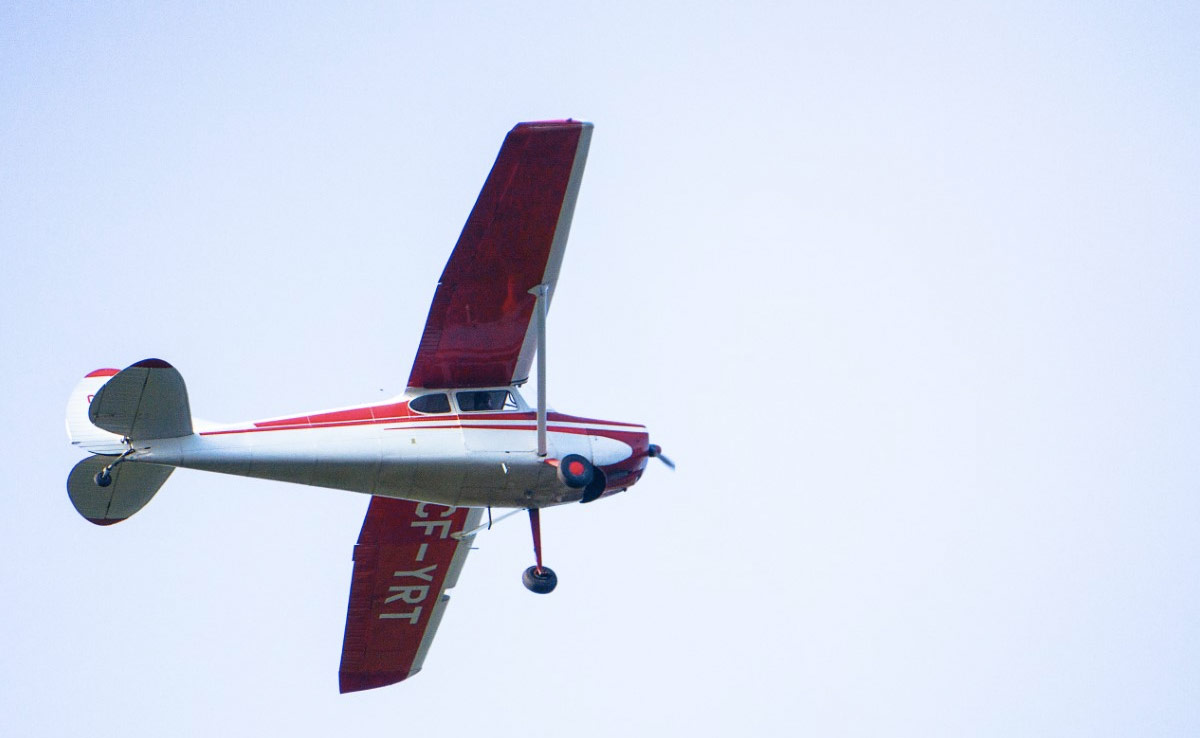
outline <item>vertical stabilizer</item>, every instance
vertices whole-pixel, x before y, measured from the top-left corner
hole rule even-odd
[[[70,396],[66,409],[66,430],[72,444],[92,453],[117,455],[126,449],[120,435],[103,429],[93,424],[89,418],[89,407],[95,396],[111,378],[120,372],[116,369],[99,369],[90,373],[80,381]]]

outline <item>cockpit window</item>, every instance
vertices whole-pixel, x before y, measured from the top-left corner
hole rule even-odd
[[[450,412],[450,405],[448,396],[444,393],[434,393],[420,396],[415,398],[409,402],[409,408],[419,413],[446,413]]]
[[[476,391],[464,391],[456,393],[456,397],[460,410],[464,412],[497,411],[515,410],[519,408],[508,390],[478,390]]]

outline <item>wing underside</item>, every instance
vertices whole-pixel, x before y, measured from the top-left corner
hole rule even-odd
[[[450,597],[444,592],[454,586],[475,536],[456,538],[454,534],[475,528],[482,512],[479,508],[452,507],[372,496],[354,554],[354,564],[338,685],[342,693],[370,689],[396,683],[419,671]]]
[[[547,284],[552,296],[565,248],[590,141],[592,124],[572,121],[521,123],[509,132],[442,275],[434,297],[408,383],[408,387],[465,387],[502,385],[527,380],[536,346],[531,320],[536,299],[529,291],[540,284]]]

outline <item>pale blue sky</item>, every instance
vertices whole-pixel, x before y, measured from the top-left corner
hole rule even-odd
[[[428,3],[181,7],[132,4],[9,3],[0,8],[0,241],[8,279],[0,292],[6,499],[15,505],[0,523],[0,732],[15,735],[432,735],[451,730],[507,735],[1171,735],[1200,734],[1200,394],[1200,216],[1200,12],[1193,3],[890,4],[519,3],[491,9]],[[422,674],[397,687],[341,697],[335,688],[352,551],[367,500],[350,494],[179,470],[137,518],[103,530],[80,520],[65,497],[65,476],[77,459],[62,430],[66,396],[88,370],[160,356],[183,371],[195,415],[224,422],[368,401],[402,391],[435,282],[505,133],[517,121],[571,116],[595,122],[595,135],[551,320],[550,398],[559,410],[644,423],[681,467],[675,475],[655,466],[629,495],[543,515],[546,555],[562,582],[552,597],[530,596],[518,580],[531,555],[526,524],[514,517],[478,540]]]

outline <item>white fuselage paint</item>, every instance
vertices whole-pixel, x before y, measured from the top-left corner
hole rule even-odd
[[[426,423],[381,423],[320,428],[258,429],[207,432],[179,438],[135,441],[136,451],[128,460],[339,489],[381,496],[418,500],[453,506],[538,507],[578,501],[582,490],[570,489],[558,481],[556,468],[536,455],[536,430],[526,421],[514,421],[511,428],[472,428],[470,422],[445,420]],[[600,467],[628,459],[634,450],[627,444],[599,434],[603,428],[571,423],[575,432],[556,432],[553,423],[548,434],[548,458],[557,459],[569,454],[580,454]]]

